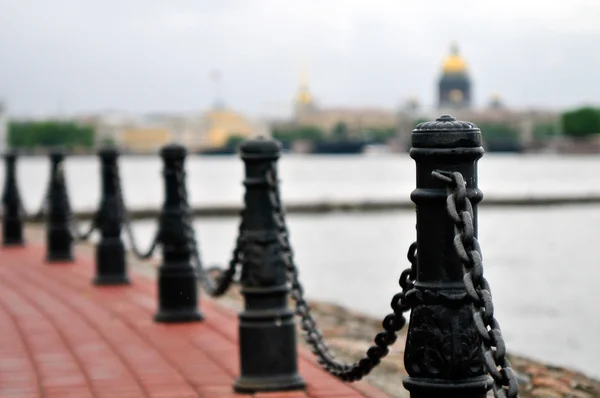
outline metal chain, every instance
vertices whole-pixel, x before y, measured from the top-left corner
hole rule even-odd
[[[19,195],[18,200],[18,207],[20,215],[26,219],[34,221],[38,221],[38,220],[43,217],[46,200],[46,196],[45,195],[42,202],[42,206],[40,206],[40,210],[37,213],[33,214],[29,214],[25,208],[21,197]]]
[[[19,207],[22,215],[32,220],[37,221],[43,218],[44,214],[46,213],[46,209],[48,201],[50,189],[50,182],[45,191],[38,211],[30,215],[28,213],[25,207],[21,198],[19,196]]]
[[[79,229],[79,224],[74,215],[69,204],[70,224],[70,231],[72,236],[74,240],[79,241],[87,241],[90,237],[93,232],[97,229],[98,225],[98,210],[95,211],[92,217],[92,220],[88,230],[82,233]],[[65,191],[65,198],[68,198],[67,187],[65,178],[63,172],[62,165],[60,170],[59,168],[59,177],[62,181]]]
[[[192,236],[193,254],[192,260],[197,273],[198,278],[202,284],[206,293],[213,297],[219,297],[226,293],[230,287],[234,282],[235,276],[242,261],[242,246],[239,238],[233,251],[232,256],[227,268],[223,269],[219,267],[212,267],[205,269],[201,260],[195,236]],[[215,271],[220,271],[216,278],[213,278],[210,274]],[[241,225],[239,230],[242,230]]]
[[[91,235],[97,227],[97,213],[94,213],[90,228],[83,233],[79,231],[78,224],[77,220],[73,216],[70,222],[70,230],[71,234],[75,240],[80,241],[87,241]],[[48,205],[51,187],[51,180],[47,186],[40,206],[38,211],[29,217],[33,220],[39,220],[46,214],[47,206]],[[22,201],[19,196],[19,206],[21,213],[25,216],[27,216],[27,212]],[[59,177],[64,179],[64,176]],[[66,183],[65,188],[66,190]]]
[[[205,291],[212,297],[218,297],[226,293],[233,282],[238,269],[242,262],[243,251],[242,232],[244,229],[244,215],[245,209],[240,213],[241,219],[238,229],[238,235],[231,259],[226,269],[222,269],[218,267],[204,268],[200,252],[199,244],[196,236],[188,200],[188,195],[185,182],[185,173],[182,167],[176,173],[177,185],[179,188],[180,201],[185,217],[185,227],[188,233],[189,242],[192,246],[192,261],[197,273],[197,276],[203,286]],[[215,271],[220,271],[215,279],[210,274]]]
[[[48,203],[50,191],[50,183],[49,183],[45,191],[44,196],[43,196],[41,205],[39,206],[39,210],[31,216],[32,219],[37,220],[41,219],[44,215],[46,211],[46,208]],[[22,202],[20,204],[23,213],[27,215],[27,213]]]
[[[113,175],[115,179],[115,183],[119,204],[120,204],[123,216],[125,230],[131,247],[136,257],[142,260],[148,259],[152,256],[160,241],[160,226],[158,227],[149,249],[145,252],[142,252],[136,242],[131,223],[124,200],[124,196],[122,191],[119,171],[117,162],[116,164],[115,162]]]
[[[97,212],[93,217],[92,221],[88,229],[83,233],[80,232],[77,221],[73,218],[71,221],[71,233],[75,240],[80,241],[87,241],[90,237],[92,233],[96,230],[98,226],[97,221]]]
[[[494,380],[493,390],[495,398],[518,398],[518,381],[509,361],[506,357],[506,347],[501,332],[499,323],[495,318],[490,285],[483,275],[482,251],[475,235],[473,220],[474,216],[471,202],[467,196],[466,183],[463,177],[459,172],[433,171],[432,176],[446,183],[448,192],[447,203],[447,211],[454,224],[455,234],[454,247],[463,264],[465,270],[464,281],[467,292],[472,301],[473,318],[482,342],[482,349],[484,356],[484,362],[488,371]]]
[[[402,272],[399,283],[402,288],[402,292],[396,294],[391,301],[393,312],[385,317],[382,323],[384,331],[378,333],[374,339],[375,344],[368,349],[364,357],[352,364],[340,363],[332,354],[316,324],[315,318],[311,314],[300,283],[298,269],[294,263],[293,254],[289,240],[289,233],[286,226],[284,210],[280,200],[280,195],[275,164],[271,164],[266,173],[267,181],[270,187],[269,198],[274,210],[274,220],[279,230],[279,239],[282,249],[282,255],[291,288],[290,294],[296,305],[296,313],[301,319],[300,326],[304,333],[304,337],[323,368],[331,374],[344,381],[357,381],[371,372],[389,352],[388,346],[392,345],[397,339],[396,333],[407,323],[403,313],[411,309],[403,302],[405,294],[414,287],[414,281],[416,266],[416,241],[410,246],[407,257],[412,266]]]
[[[125,214],[124,225],[125,229],[131,248],[137,258],[141,260],[145,260],[151,258],[155,250],[160,242],[160,231],[156,232],[154,237],[149,248],[144,252],[141,251],[135,239],[135,237],[130,220],[129,220]]]

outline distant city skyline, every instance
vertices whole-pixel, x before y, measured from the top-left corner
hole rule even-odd
[[[434,107],[441,64],[455,41],[468,64],[473,81],[473,102],[476,107],[485,106],[493,94],[499,93],[507,106],[560,109],[600,103],[600,55],[596,50],[600,32],[596,19],[600,12],[600,2],[589,0],[531,0],[527,2],[508,0],[495,4],[473,0],[442,1],[350,0],[269,0],[201,2],[185,0],[170,4],[159,0],[100,1],[54,0],[4,0],[0,5],[0,97],[14,115],[93,113],[109,109],[133,113],[198,111],[212,107],[215,97],[214,71],[219,71],[219,94],[226,105],[254,117],[291,115],[303,65],[307,65],[311,92],[322,106],[365,106],[392,109],[401,107],[409,97],[416,96],[423,106]]]

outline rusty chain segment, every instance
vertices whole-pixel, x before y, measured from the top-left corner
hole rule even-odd
[[[467,292],[472,301],[473,317],[476,327],[481,338],[485,365],[494,382],[493,389],[495,398],[518,398],[518,381],[509,361],[506,357],[506,347],[501,332],[499,323],[495,318],[490,285],[483,274],[482,252],[478,241],[475,236],[473,207],[467,195],[466,182],[460,172],[432,171],[432,176],[446,183],[448,195],[447,200],[447,211],[454,224],[455,231],[454,248],[462,263],[465,270],[464,281]]]
[[[411,309],[403,302],[406,292],[413,288],[416,263],[416,241],[411,245],[408,252],[408,258],[412,267],[403,271],[400,278],[400,284],[402,291],[394,296],[391,302],[392,313],[385,317],[382,324],[384,330],[376,335],[374,339],[375,344],[368,349],[364,357],[352,364],[341,363],[334,357],[324,339],[322,333],[318,330],[315,319],[312,315],[299,280],[299,272],[294,262],[292,249],[289,240],[289,233],[286,226],[284,210],[281,203],[276,168],[274,162],[266,171],[267,182],[270,188],[269,197],[274,210],[274,221],[279,231],[278,239],[282,248],[282,255],[291,288],[290,294],[296,305],[296,313],[300,318],[300,326],[304,333],[305,340],[310,346],[318,361],[326,371],[340,379],[348,382],[357,381],[371,372],[389,352],[389,348],[397,339],[396,333],[407,324],[403,313]]]

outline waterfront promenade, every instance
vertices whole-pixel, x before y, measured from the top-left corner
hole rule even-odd
[[[206,318],[204,322],[169,325],[153,323],[152,317],[156,309],[156,284],[150,277],[131,271],[132,285],[123,287],[96,287],[91,284],[94,271],[90,250],[83,247],[76,248],[76,262],[48,264],[44,262],[45,251],[38,238],[24,248],[0,248],[0,390],[0,398],[135,398],[139,397],[172,398],[249,396],[233,393],[232,383],[239,374],[237,335],[237,314],[208,298],[202,297],[201,308]],[[286,393],[256,393],[254,397],[384,397],[388,396],[363,382],[345,384],[322,371],[307,350],[299,347],[299,369],[307,384],[306,390]]]

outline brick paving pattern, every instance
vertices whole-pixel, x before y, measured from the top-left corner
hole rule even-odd
[[[132,274],[133,285],[114,287],[96,287],[91,284],[94,268],[92,260],[78,253],[76,263],[45,264],[43,247],[29,244],[26,248],[5,248],[0,250],[0,398],[138,398],[247,397],[251,395],[233,393],[232,383],[239,374],[239,363],[237,341],[237,314],[203,295],[200,306],[206,318],[203,322],[167,325],[154,323],[152,319],[157,303],[155,282],[141,275]],[[335,398],[365,397],[382,398],[387,395],[364,383],[343,383],[321,370],[309,351],[299,348],[299,369],[307,384],[306,391],[253,394],[257,398],[289,398],[312,397]]]

